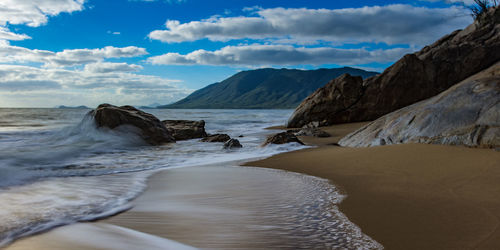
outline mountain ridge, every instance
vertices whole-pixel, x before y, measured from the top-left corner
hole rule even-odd
[[[344,67],[340,68],[324,68],[313,70],[287,69],[284,68],[280,69],[268,68],[253,70],[241,71],[228,78],[223,81],[211,84],[194,92],[185,98],[175,103],[166,105],[158,106],[158,108],[170,108],[174,109],[189,108],[212,109],[281,109],[294,108],[306,97],[320,87],[323,86],[331,80],[345,73],[361,76],[365,78],[378,74],[378,73],[350,67]]]

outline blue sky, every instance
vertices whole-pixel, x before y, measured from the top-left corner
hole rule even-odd
[[[0,6],[0,107],[49,107],[57,105],[83,105],[94,106],[103,102],[118,104],[146,105],[152,103],[166,104],[184,97],[194,90],[224,79],[240,71],[264,67],[279,67],[307,69],[348,66],[381,71],[405,54],[413,52],[456,29],[463,28],[473,21],[459,1],[418,0],[414,1],[352,1],[278,0],[274,1],[170,0],[145,1],[137,0],[5,0]]]

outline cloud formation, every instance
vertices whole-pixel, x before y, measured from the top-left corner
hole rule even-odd
[[[278,8],[264,9],[252,8],[254,16],[224,17],[216,16],[205,20],[182,23],[176,20],[167,20],[165,30],[154,30],[148,35],[152,39],[170,43],[174,43],[199,40],[207,38],[212,41],[224,41],[246,39],[281,39],[285,38],[299,40],[304,39],[340,43],[381,42],[389,44],[403,44],[424,45],[453,30],[465,27],[471,20],[465,9],[458,6],[452,6],[448,8],[436,8],[416,7],[411,5],[395,4],[394,5],[339,9],[306,9]]]
[[[155,102],[167,103],[176,100],[189,94],[193,91],[177,85],[180,81],[153,76],[124,72],[126,67],[138,69],[140,66],[106,63],[87,67],[82,70],[72,70],[57,68],[40,68],[28,66],[12,65],[0,65],[0,105],[7,106],[19,106],[23,103],[33,103],[32,97],[45,98],[45,105],[53,106],[62,104],[81,103],[89,103],[96,105],[103,101],[107,101],[118,104],[137,104]],[[71,96],[71,102],[62,101]],[[55,98],[50,100],[49,96]]]
[[[19,63],[34,62],[43,63],[45,67],[65,67],[78,65],[102,61],[103,59],[110,58],[136,57],[139,56],[146,55],[147,53],[146,49],[133,46],[123,47],[119,48],[119,47],[108,46],[100,49],[80,49],[64,50],[60,52],[55,52],[44,50],[39,50],[35,49],[33,50],[22,47],[14,46],[7,44],[0,44],[0,63]]]
[[[0,40],[19,40],[28,39],[28,36],[21,34],[16,34],[8,30],[5,26],[8,24],[23,24],[32,27],[37,27],[46,23],[47,23],[49,16],[54,16],[64,12],[69,13],[83,10],[83,7],[85,0],[33,0],[29,1],[9,0],[2,0],[0,3]]]
[[[225,65],[229,66],[234,65],[243,66],[266,65],[292,65],[307,64],[311,65],[332,64],[352,65],[363,64],[374,62],[391,62],[397,60],[403,55],[413,51],[412,49],[402,48],[369,51],[365,49],[340,49],[328,47],[310,48],[301,47],[297,48],[290,45],[265,45],[253,44],[255,45],[232,46],[228,46],[216,51],[197,50],[187,54],[183,55],[176,53],[168,53],[163,55],[151,57],[147,60],[153,64],[174,65]]]

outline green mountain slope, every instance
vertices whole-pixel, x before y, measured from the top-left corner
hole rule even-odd
[[[376,72],[370,72],[354,68],[344,67],[344,68],[309,70],[281,69],[270,69],[272,68],[244,71],[240,72],[221,82],[215,83],[194,92],[187,97],[175,103],[158,107],[160,108],[196,108],[227,109],[231,108],[238,109],[246,108],[263,109],[276,109],[295,108],[300,102],[317,89],[323,86],[331,80],[345,73],[347,73],[365,78],[377,74]]]

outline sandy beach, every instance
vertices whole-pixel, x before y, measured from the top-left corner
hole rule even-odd
[[[347,198],[340,204],[341,211],[365,233],[383,245],[387,249],[500,249],[500,182],[500,153],[489,149],[474,149],[463,147],[415,144],[365,148],[345,148],[334,146],[326,146],[278,155],[265,160],[248,163],[245,165],[281,169],[326,178],[339,187],[347,194]],[[336,130],[335,126],[325,129],[335,135],[330,138],[310,140],[325,145],[335,142],[340,132],[347,132],[348,125],[339,125],[344,130]],[[353,123],[353,128],[360,125]]]
[[[500,154],[494,150],[447,146],[411,144],[368,148],[345,148],[333,146],[339,138],[365,123],[357,123],[329,127],[324,129],[333,135],[329,138],[301,138],[309,144],[321,145],[319,147],[277,155],[267,159],[244,164],[248,166],[280,169],[328,179],[348,197],[339,204],[339,209],[367,235],[381,244],[387,249],[498,249],[500,245],[499,217],[500,213],[500,183]],[[272,221],[274,225],[287,225],[299,222],[287,220],[290,216],[285,209],[297,205],[288,203],[295,198],[312,196],[310,191],[300,192],[310,186],[292,179],[287,180],[256,168],[226,167],[210,166],[167,170],[153,176],[148,183],[147,191],[133,202],[133,209],[108,219],[92,223],[82,223],[58,228],[49,232],[20,240],[9,246],[8,250],[27,249],[133,249],[145,244],[150,249],[176,249],[193,247],[224,248],[264,248],[268,246],[279,246],[290,249],[294,244],[306,247],[308,240],[300,239],[291,243],[288,231],[278,227],[262,229]],[[92,240],[86,241],[69,235],[83,235]],[[294,193],[297,197],[282,195],[288,191]],[[125,235],[125,243],[116,245],[108,242],[122,242]],[[250,220],[254,224],[253,228],[247,225]],[[254,204],[254,200],[260,200],[261,204]]]

